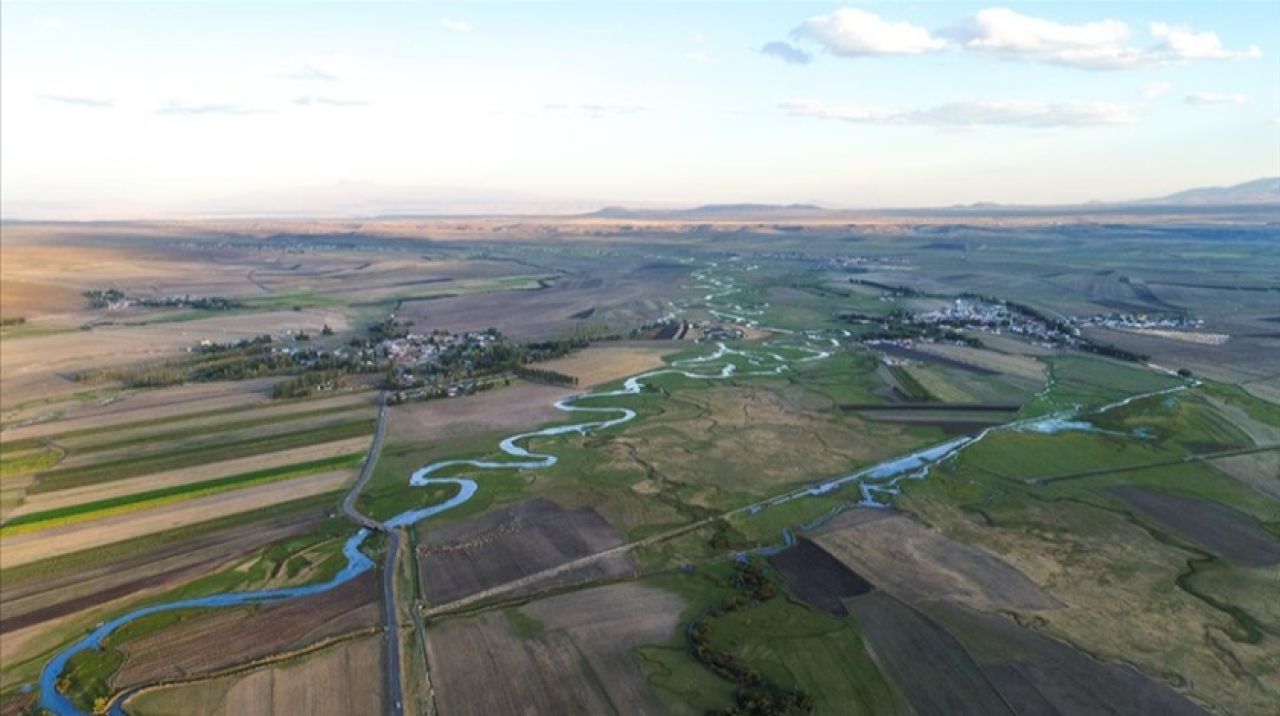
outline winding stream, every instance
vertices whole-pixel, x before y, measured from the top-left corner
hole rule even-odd
[[[456,494],[442,503],[401,513],[384,522],[387,527],[408,526],[463,504],[472,498],[479,487],[476,481],[464,476],[435,476],[441,472],[457,470],[461,472],[515,469],[544,469],[557,464],[554,454],[532,452],[525,446],[531,440],[575,433],[583,435],[627,423],[636,417],[636,411],[628,407],[580,405],[594,400],[639,395],[648,379],[670,374],[697,380],[715,380],[738,376],[780,375],[793,364],[825,359],[832,354],[826,347],[839,345],[839,341],[816,332],[790,334],[804,343],[764,344],[762,351],[738,350],[719,342],[712,354],[672,362],[670,366],[631,377],[618,389],[580,394],[559,400],[554,407],[564,412],[597,418],[512,435],[502,440],[498,447],[510,460],[452,459],[431,463],[415,471],[408,480],[413,487],[448,483],[460,488]],[[71,658],[90,649],[98,649],[117,629],[150,615],[170,611],[272,604],[329,591],[372,569],[375,563],[360,550],[370,531],[360,528],[342,547],[348,563],[329,581],[294,587],[226,593],[150,605],[104,622],[47,662],[39,678],[40,706],[59,716],[81,716],[84,712],[56,688]],[[861,505],[884,506],[878,496],[898,493],[898,481],[910,477],[923,477],[934,464],[981,440],[994,429],[1016,428],[1017,422],[986,429],[975,437],[960,437],[835,479],[761,502],[752,512],[799,497],[824,495],[854,481],[860,482]],[[709,304],[739,291],[732,281],[697,273],[694,279],[709,282],[714,290],[703,298]],[[713,313],[754,328],[756,321],[740,314],[764,314],[759,308],[744,308],[734,303],[735,314],[707,308]],[[114,699],[110,713],[123,716],[122,698]],[[804,356],[788,359],[779,352],[800,352]],[[784,546],[793,540],[790,529],[783,534]],[[1129,403],[1140,395],[1107,408]]]

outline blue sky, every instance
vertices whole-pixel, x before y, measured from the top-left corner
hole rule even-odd
[[[4,216],[103,217],[256,213],[578,209],[602,203],[681,205],[729,201],[810,202],[843,207],[943,205],[968,202],[1051,203],[1132,198],[1280,173],[1280,3],[874,3],[260,4],[4,3],[0,71],[0,188]]]

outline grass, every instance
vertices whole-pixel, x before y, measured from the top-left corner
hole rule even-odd
[[[0,528],[0,536],[12,536],[38,530],[129,513],[244,488],[325,472],[358,466],[363,458],[363,453],[351,453],[325,459],[276,467],[234,475],[223,478],[144,492],[29,514],[14,518]]]
[[[182,448],[140,458],[128,458],[47,472],[41,475],[29,492],[40,493],[110,481],[259,454],[274,452],[365,435],[372,435],[375,422],[371,417],[354,421],[278,435],[244,439],[193,449]]]
[[[103,707],[112,690],[109,681],[110,676],[123,664],[124,655],[112,649],[92,650],[83,651],[70,659],[62,677],[59,681],[60,690],[78,707],[86,713],[104,713]]]
[[[1071,354],[1048,356],[1044,358],[1050,367],[1050,388],[1024,408],[1024,414],[1036,415],[1074,407],[1097,407],[1132,395],[1162,390],[1182,385],[1183,381],[1147,368],[1114,361]]]
[[[712,643],[716,648],[732,651],[780,687],[804,691],[814,697],[814,713],[872,714],[893,712],[900,706],[889,683],[869,655],[857,625],[851,620],[834,618],[784,598],[774,598],[756,607],[727,615],[714,622]]]
[[[6,450],[0,458],[0,480],[8,477],[45,471],[57,465],[66,454],[62,449],[55,447],[47,447],[28,450]]]
[[[540,635],[545,629],[545,625],[536,619],[529,616],[519,609],[513,607],[502,611],[514,633],[521,639],[533,639]]]

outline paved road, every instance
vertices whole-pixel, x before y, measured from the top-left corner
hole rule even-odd
[[[360,493],[372,477],[385,433],[387,409],[387,392],[383,391],[379,394],[376,427],[369,452],[362,464],[359,476],[344,498],[341,507],[348,518],[367,529],[383,532],[388,540],[386,559],[383,570],[383,607],[386,620],[385,630],[387,647],[386,670],[388,681],[386,696],[389,713],[393,716],[404,716],[399,640],[400,636],[399,618],[395,596],[395,567],[399,552],[402,534],[399,530],[386,528],[382,523],[360,512],[355,505]]]
[[[387,406],[386,402],[387,394],[383,391],[379,393],[377,420],[372,443],[368,454],[362,464],[359,476],[346,495],[341,505],[342,510],[349,518],[367,529],[379,531],[384,530],[381,523],[359,512],[355,505],[360,493],[372,477],[385,433]]]

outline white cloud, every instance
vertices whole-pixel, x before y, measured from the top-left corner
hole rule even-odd
[[[83,107],[101,109],[114,107],[114,102],[109,99],[95,97],[71,95],[59,94],[43,94],[39,95],[44,99],[65,104]]]
[[[331,54],[308,57],[288,65],[278,74],[288,79],[307,81],[316,81],[333,82],[350,78],[359,74],[359,63],[354,59],[348,56],[339,54]]]
[[[792,32],[795,37],[819,43],[833,54],[844,57],[860,57],[884,55],[916,55],[943,49],[946,45],[944,40],[934,37],[927,29],[905,22],[887,21],[872,13],[852,8],[840,8],[829,14],[810,18]]]
[[[1242,50],[1226,49],[1217,34],[1153,21],[1148,28],[1153,41],[1136,43],[1129,25],[1116,19],[1102,19],[1080,23],[1062,23],[1000,7],[982,9],[952,29],[935,31],[905,22],[888,21],[863,10],[845,8],[807,20],[791,34],[797,39],[816,42],[833,54],[847,58],[886,55],[914,55],[950,49],[1001,60],[1039,62],[1092,70],[1111,70],[1161,66],[1181,62],[1255,59],[1262,55],[1256,44]],[[783,46],[770,53],[782,59]]]
[[[1184,27],[1175,27],[1159,21],[1150,24],[1150,31],[1153,36],[1161,41],[1152,54],[1170,61],[1255,59],[1261,57],[1261,49],[1254,44],[1244,50],[1235,51],[1224,48],[1219,37],[1213,32],[1196,32]]]
[[[691,60],[700,64],[711,65],[718,65],[720,61],[703,52],[686,53],[686,57]]]
[[[1120,21],[1109,19],[1072,25],[1026,15],[1004,8],[989,8],[980,11],[965,21],[953,34],[964,50],[1006,59],[1030,60],[1093,69],[1111,69],[1136,66],[1145,63],[1143,51],[1126,45],[1131,35],[1128,26]]]
[[[230,103],[190,103],[178,101],[172,101],[157,110],[156,114],[174,116],[189,116],[212,115],[232,116],[236,117],[263,113],[266,110]]]
[[[61,19],[54,17],[49,17],[40,20],[39,25],[42,29],[49,30],[60,30],[64,28],[65,24]]]
[[[439,22],[444,29],[454,32],[469,32],[474,28],[468,21],[462,18],[444,18]]]
[[[367,106],[373,103],[366,100],[321,96],[300,96],[293,99],[295,105],[306,107],[317,106],[346,107]]]
[[[1235,94],[1211,92],[1198,92],[1187,95],[1184,99],[1185,103],[1196,106],[1207,106],[1228,104],[1229,105],[1245,105],[1248,101],[1248,97],[1243,94]]]
[[[792,116],[845,121],[854,123],[896,125],[921,125],[942,127],[1017,126],[1037,128],[1120,125],[1132,122],[1135,118],[1128,108],[1120,105],[1098,102],[1046,102],[1030,100],[998,99],[954,102],[922,109],[900,110],[875,107],[835,106],[809,101],[783,103],[780,107]]]
[[[1153,99],[1162,96],[1170,91],[1173,85],[1169,82],[1165,81],[1144,84],[1139,91],[1144,98]]]
[[[789,64],[808,64],[812,59],[812,55],[808,52],[789,43],[780,41],[766,43],[759,51],[763,54],[773,57]]]

